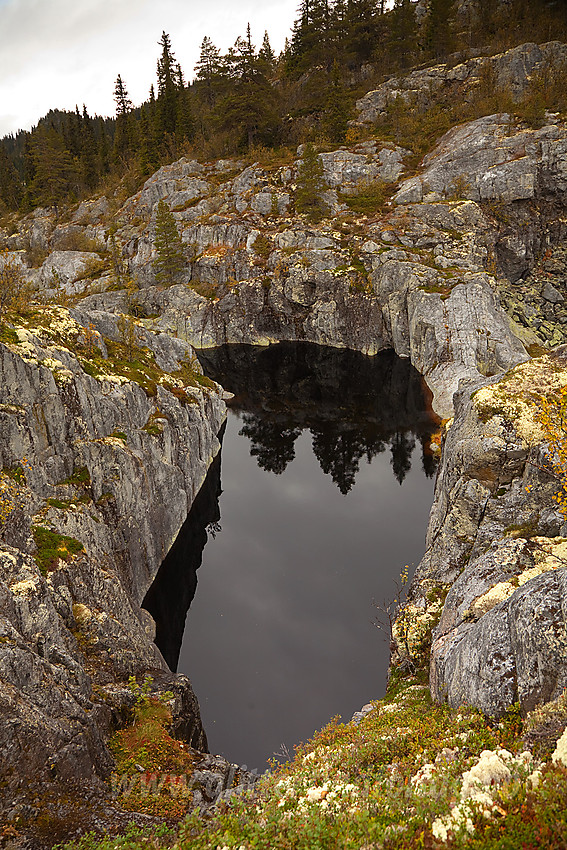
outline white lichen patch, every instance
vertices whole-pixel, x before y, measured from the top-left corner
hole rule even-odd
[[[94,616],[92,611],[88,607],[81,603],[75,603],[73,606],[73,614],[78,625],[83,626],[91,620]]]
[[[4,550],[0,551],[0,559],[5,562],[9,562],[13,566],[17,566],[17,560],[15,556],[11,553]]]
[[[67,382],[73,380],[73,374],[62,362],[52,357],[46,357],[40,360],[40,364],[48,369],[53,373],[55,378]]]
[[[102,374],[96,377],[100,381],[111,383],[116,385],[121,386],[130,382],[128,378],[124,376],[113,374]]]
[[[516,778],[524,779],[531,768],[533,756],[527,750],[516,757],[506,749],[501,748],[496,751],[484,750],[476,762],[463,774],[459,801],[447,816],[436,818],[432,824],[432,833],[437,840],[445,842],[453,835],[463,832],[470,834],[474,833],[473,814],[478,812],[488,819],[492,817],[494,810],[498,808],[495,803],[494,796],[498,788]]]
[[[527,445],[545,440],[545,434],[539,419],[540,411],[538,396],[548,397],[567,385],[567,369],[558,369],[549,356],[545,356],[518,365],[509,371],[501,382],[479,389],[473,396],[473,404],[481,418],[499,417],[513,424],[516,431]]]
[[[38,589],[37,579],[28,579],[16,583],[10,586],[10,589],[13,594],[17,596],[29,596],[36,593]]]

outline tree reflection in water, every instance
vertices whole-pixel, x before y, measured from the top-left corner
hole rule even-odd
[[[418,438],[422,448],[422,463],[425,474],[430,477],[435,473],[436,461],[429,449],[429,439],[437,424],[428,406],[427,392],[419,375],[407,360],[403,361],[390,352],[371,357],[307,344],[280,343],[265,349],[242,346],[228,346],[200,354],[206,372],[236,395],[231,406],[242,418],[240,433],[251,441],[250,452],[262,469],[277,474],[283,473],[295,457],[295,442],[304,429],[311,433],[313,451],[322,469],[345,496],[353,487],[363,459],[369,462],[380,453],[390,449],[392,473],[401,485],[411,467],[411,458]]]

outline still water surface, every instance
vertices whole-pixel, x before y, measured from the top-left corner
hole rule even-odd
[[[375,604],[392,598],[402,566],[415,565],[423,553],[425,531],[432,498],[434,464],[428,452],[428,436],[434,428],[419,378],[409,364],[389,354],[373,358],[311,346],[286,344],[263,350],[232,346],[202,356],[205,371],[236,394],[223,437],[221,462],[215,465],[174,549],[162,567],[145,603],[158,622],[157,642],[172,668],[189,675],[197,695],[211,751],[262,771],[272,755],[290,750],[337,714],[346,720],[365,703],[383,695],[389,648],[375,624]]]

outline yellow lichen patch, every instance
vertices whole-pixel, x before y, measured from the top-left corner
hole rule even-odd
[[[427,605],[426,609],[420,608],[410,603],[405,606],[401,611],[392,627],[392,636],[402,652],[408,652],[412,658],[416,658],[424,651],[424,646],[431,634],[432,629],[438,622],[443,606],[443,600],[437,599]]]
[[[494,416],[498,416],[514,424],[515,431],[528,444],[543,441],[546,437],[545,429],[541,422],[541,399],[559,393],[563,387],[567,386],[567,369],[560,369],[550,356],[545,356],[518,365],[508,372],[501,382],[478,390],[473,397],[473,403],[480,418],[486,421]]]
[[[532,540],[538,547],[534,556],[536,563],[535,569],[539,570],[538,574],[552,569],[556,569],[567,566],[567,539],[560,537],[554,538],[540,537],[536,537]]]
[[[516,576],[507,581],[499,582],[472,603],[469,611],[477,618],[481,617],[498,604],[511,596],[518,587],[522,586],[532,579],[546,572],[567,566],[567,541],[563,538],[556,538],[536,537],[531,540],[537,547],[534,555],[535,565],[521,572]]]
[[[512,584],[512,582],[509,581],[505,582],[500,582],[491,588],[484,594],[476,599],[470,606],[470,611],[475,618],[479,618],[485,614],[498,604],[508,598],[517,589],[517,585]]]

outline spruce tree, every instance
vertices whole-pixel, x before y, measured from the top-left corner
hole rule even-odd
[[[18,173],[14,165],[8,156],[3,145],[0,143],[0,204],[11,210],[17,209],[21,201],[23,193],[22,183]]]
[[[158,128],[160,135],[175,134],[178,120],[178,93],[179,89],[178,82],[179,74],[181,69],[175,60],[175,56],[171,48],[171,41],[169,35],[164,31],[159,43],[162,48],[162,52],[157,64],[158,92]]]
[[[116,123],[114,139],[114,159],[116,164],[126,159],[130,151],[131,145],[131,132],[129,124],[129,114],[132,108],[132,103],[120,74],[119,74],[115,84],[114,95],[114,99],[116,103]]]
[[[246,39],[239,37],[225,57],[225,73],[230,82],[227,92],[217,105],[215,115],[219,128],[238,133],[237,141],[242,145],[246,143],[250,149],[258,140],[271,145],[275,140],[279,124],[277,112],[276,93],[265,73],[265,63],[259,58],[251,41],[249,26]]]
[[[218,93],[218,86],[222,71],[222,65],[220,51],[213,43],[209,37],[205,36],[201,44],[200,56],[199,60],[195,66],[196,76],[196,80],[204,91],[205,95],[204,98],[211,107],[214,103]]]
[[[155,227],[155,236],[154,245],[156,254],[153,264],[156,279],[159,284],[166,286],[170,286],[176,283],[185,266],[185,258],[182,241],[178,231],[176,222],[172,212],[164,201],[160,200],[157,207]]]
[[[259,52],[259,58],[265,62],[270,70],[272,69],[275,61],[275,57],[270,43],[269,36],[267,31],[265,31],[264,34],[262,46]]]
[[[70,198],[76,186],[77,176],[77,169],[72,157],[66,148],[62,136],[53,128],[47,128],[41,127],[32,138],[32,154],[34,165],[34,175],[30,190],[33,201],[37,204],[54,207],[57,217],[59,203]]]
[[[83,109],[81,125],[80,156],[82,181],[88,190],[94,190],[98,180],[97,155],[97,147],[92,122],[85,105],[83,105]]]
[[[395,67],[407,68],[414,60],[417,49],[417,23],[414,4],[409,0],[395,0],[395,4],[390,16],[390,36],[389,40],[390,58]]]
[[[429,55],[435,59],[443,59],[450,53],[454,45],[454,41],[452,29],[452,17],[455,0],[430,0],[426,21],[425,34],[426,47]]]
[[[301,161],[298,168],[297,185],[295,196],[295,208],[298,213],[305,214],[313,221],[318,221],[323,217],[324,205],[321,194],[325,187],[324,178],[324,170],[322,162],[312,144],[308,143],[304,148]]]
[[[151,105],[144,104],[141,109],[140,115],[139,136],[139,158],[140,170],[144,176],[148,176],[154,172],[159,166],[159,159],[154,124],[152,118]]]
[[[348,110],[346,100],[346,96],[340,66],[335,59],[331,72],[323,119],[323,128],[328,139],[333,142],[344,142],[348,123]]]

